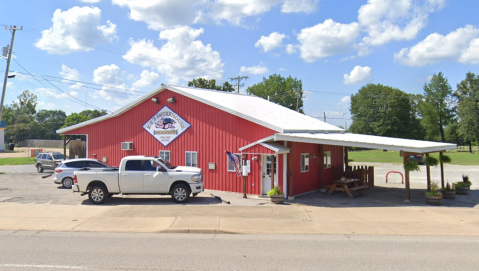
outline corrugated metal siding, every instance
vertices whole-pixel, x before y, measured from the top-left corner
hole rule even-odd
[[[242,153],[259,154],[275,154],[275,152],[265,147],[258,144],[256,145],[255,145],[243,150]]]
[[[210,189],[237,192],[243,192],[242,178],[237,178],[236,173],[227,171],[227,157],[225,150],[237,153],[239,148],[271,135],[277,132],[181,95],[166,90],[153,97],[158,97],[161,103],[155,104],[149,99],[121,115],[117,117],[74,130],[64,134],[88,134],[88,156],[93,159],[93,154],[98,155],[94,158],[101,159],[104,155],[108,159],[107,163],[113,166],[118,166],[121,158],[130,155],[136,155],[159,156],[159,150],[171,150],[171,163],[179,165],[185,165],[185,151],[198,151],[198,166],[204,170],[205,189]],[[166,148],[155,138],[145,131],[142,126],[165,105],[191,124],[191,127],[167,146]],[[248,177],[247,193],[254,194],[260,194],[260,186],[261,174],[259,160],[252,162],[251,173]],[[121,151],[121,142],[133,142],[133,151]],[[216,170],[208,170],[208,162],[216,162]],[[178,102],[172,104],[165,101],[174,95]]]
[[[319,189],[319,168],[318,164],[319,154],[319,148],[317,144],[305,143],[293,142],[292,147],[294,150],[293,155],[288,155],[288,159],[290,159],[289,156],[292,156],[294,167],[293,173],[294,177],[294,195],[296,195],[315,190]],[[300,155],[305,153],[309,153],[310,157],[310,164],[310,168],[308,172],[301,172]],[[313,155],[317,158],[311,158]]]
[[[331,168],[327,169],[323,169],[325,170],[324,176],[325,174],[325,179],[324,184],[327,185],[331,184],[332,180],[336,180],[340,179],[343,171],[343,147],[341,146],[323,145],[325,151],[330,151],[331,153]]]

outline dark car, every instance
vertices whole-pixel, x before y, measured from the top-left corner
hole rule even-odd
[[[42,152],[37,155],[35,162],[35,166],[37,169],[38,174],[39,173],[43,173],[44,169],[54,170],[65,158],[63,154],[59,152]]]
[[[417,163],[422,165],[423,163],[424,165],[423,155],[421,154],[416,154],[418,155],[413,155],[409,156],[408,160],[410,161],[417,162]]]

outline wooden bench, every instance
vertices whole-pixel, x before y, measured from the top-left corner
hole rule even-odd
[[[362,186],[350,187],[349,190],[354,191],[360,191],[365,189],[369,187],[364,185]]]

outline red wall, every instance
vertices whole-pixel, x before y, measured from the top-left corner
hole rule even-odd
[[[107,164],[118,167],[121,158],[130,155],[136,155],[159,156],[159,150],[171,150],[171,163],[179,165],[185,165],[185,151],[198,151],[198,166],[203,169],[204,174],[205,188],[210,189],[237,192],[243,192],[243,179],[237,177],[235,172],[227,172],[227,157],[225,150],[237,153],[239,148],[266,137],[273,135],[275,131],[256,124],[174,92],[165,90],[160,93],[149,98],[142,103],[119,116],[65,133],[66,134],[88,134],[88,157],[101,160],[103,156],[107,156]],[[189,128],[166,147],[141,127],[165,105],[175,112],[193,126]],[[256,161],[251,161],[251,172],[248,178],[247,193],[260,194],[261,181],[260,158]],[[121,142],[133,142],[133,151],[121,151]],[[208,162],[216,162],[216,170],[208,170]],[[167,103],[166,100],[174,95],[177,103]],[[160,103],[156,104],[151,101],[152,97],[159,97]]]
[[[324,180],[323,184],[326,185],[331,184],[332,179],[339,179],[341,178],[343,163],[343,146],[338,146],[322,145],[306,143],[293,142],[292,145],[293,151],[292,155],[288,155],[288,159],[293,159],[293,169],[294,195],[297,195],[311,191],[317,190],[320,188],[321,182],[322,170],[324,170]],[[331,151],[331,169],[322,169],[321,159],[325,159],[320,156],[319,146],[324,147],[324,151]],[[309,153],[310,157],[310,170],[307,172],[301,172],[300,157],[302,153]],[[317,158],[312,158],[313,154]]]

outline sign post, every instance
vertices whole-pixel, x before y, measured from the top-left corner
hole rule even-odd
[[[242,165],[243,173],[243,198],[247,198],[246,191],[246,183],[247,183],[246,179],[248,175],[248,170],[246,158],[244,156],[243,161],[243,167]]]

